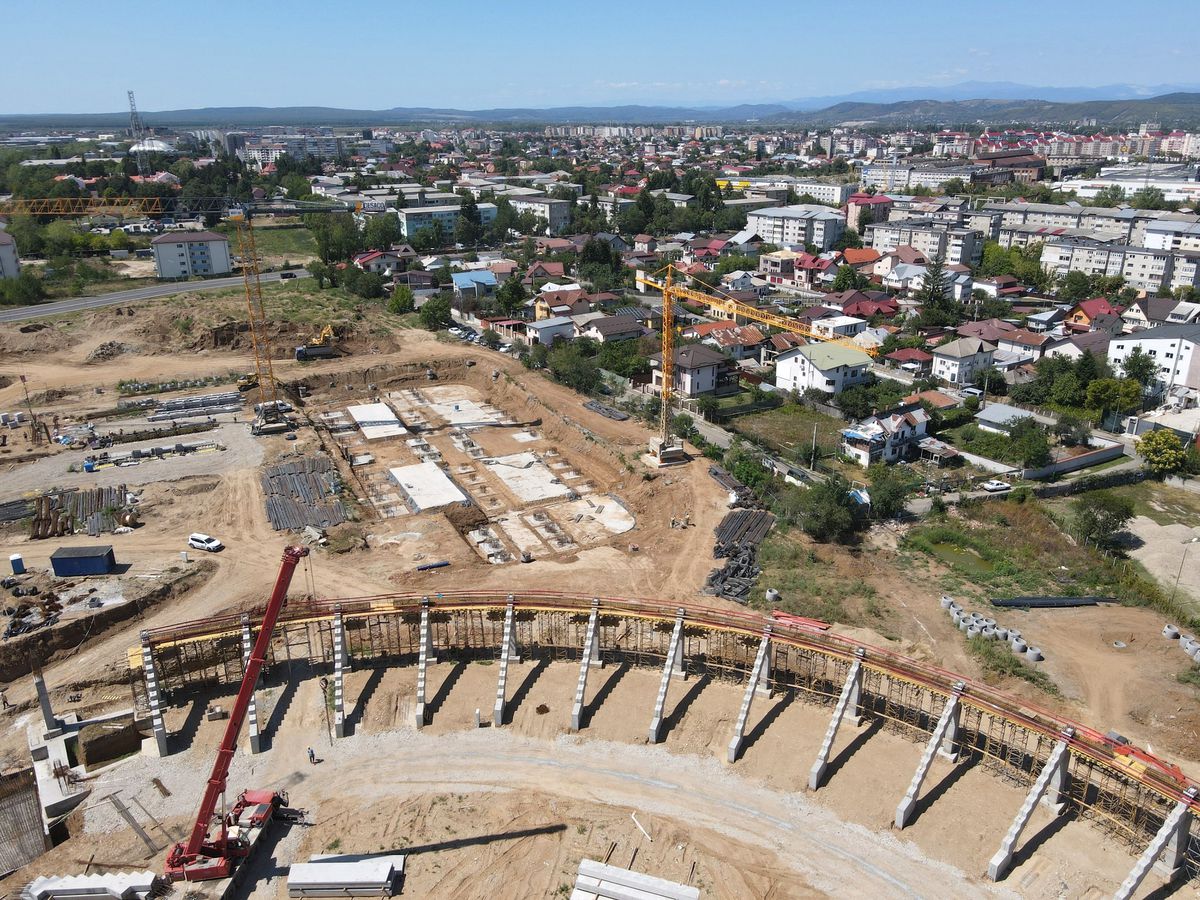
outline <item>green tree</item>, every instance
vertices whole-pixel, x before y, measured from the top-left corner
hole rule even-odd
[[[716,420],[717,414],[720,408],[719,401],[711,395],[705,394],[700,397],[697,402],[697,409],[703,418],[711,422]]]
[[[1052,459],[1049,440],[1045,429],[1030,415],[1016,420],[1009,430],[1009,442],[1013,450],[1026,468],[1039,468],[1049,464]]]
[[[329,268],[327,264],[319,260],[314,260],[306,264],[306,268],[309,273],[317,282],[319,290],[323,290],[325,286],[325,282],[330,276]]]
[[[1087,386],[1086,401],[1088,407],[1099,411],[1101,423],[1112,412],[1122,413],[1133,409],[1140,403],[1142,395],[1142,386],[1132,378],[1119,379],[1113,378],[1104,378],[1093,381]]]
[[[412,312],[415,307],[415,298],[412,289],[406,285],[397,285],[394,289],[391,297],[388,303],[388,311],[394,314],[400,315]]]
[[[1079,405],[1082,393],[1080,382],[1073,372],[1069,372],[1057,379],[1051,390],[1050,398],[1056,405],[1069,407]]]
[[[502,342],[500,335],[494,329],[488,328],[482,332],[480,339],[480,343],[491,349],[499,347]]]
[[[368,249],[379,250],[389,249],[392,245],[400,242],[402,238],[398,217],[389,213],[383,213],[369,218],[363,229],[363,243]]]
[[[581,393],[591,393],[599,386],[601,379],[599,368],[593,359],[589,358],[575,342],[559,342],[550,350],[546,360],[546,366],[557,381]]]
[[[1144,389],[1148,388],[1155,382],[1157,373],[1157,365],[1154,359],[1144,352],[1140,346],[1135,346],[1123,362],[1121,366],[1123,374],[1127,377],[1139,383]]]
[[[463,198],[455,228],[455,241],[466,247],[475,246],[481,241],[483,234],[480,211],[473,195],[469,190],[460,192]]]
[[[422,326],[431,331],[436,331],[446,326],[451,321],[451,306],[449,297],[439,295],[428,299],[420,308],[419,315]]]
[[[904,511],[907,500],[915,491],[919,479],[915,478],[904,468],[883,463],[876,463],[868,468],[872,514],[879,519],[893,518]]]
[[[845,542],[851,538],[855,530],[855,517],[856,505],[849,494],[850,484],[846,479],[835,475],[821,483],[815,484],[807,491],[801,509],[801,526],[808,535],[818,542]]]
[[[523,364],[528,368],[533,369],[541,369],[546,367],[549,353],[545,345],[539,342],[531,346],[528,353],[522,360]]]
[[[1148,186],[1135,191],[1130,198],[1130,204],[1134,209],[1149,210],[1161,210],[1167,208],[1164,192],[1160,188]]]
[[[1143,458],[1148,469],[1156,476],[1165,476],[1181,470],[1187,462],[1187,454],[1180,440],[1173,430],[1163,428],[1151,431],[1136,442],[1136,450]]]
[[[1072,529],[1078,541],[1095,543],[1100,546],[1111,547],[1117,534],[1123,529],[1134,515],[1135,509],[1132,500],[1109,491],[1093,491],[1085,494],[1072,502]]]
[[[524,308],[527,294],[519,277],[510,277],[501,285],[496,294],[496,300],[499,307],[505,314],[511,317],[519,314]]]
[[[831,289],[835,292],[865,288],[870,280],[850,265],[844,264],[839,266]]]
[[[679,413],[673,417],[671,424],[671,429],[674,434],[684,439],[690,439],[696,431],[693,417],[686,413]]]
[[[1108,185],[1098,190],[1091,202],[1092,205],[1102,207],[1115,207],[1123,203],[1125,196],[1124,189],[1119,185]]]
[[[1057,293],[1058,299],[1067,303],[1077,303],[1091,296],[1091,281],[1085,273],[1077,271],[1070,271],[1061,279]]]

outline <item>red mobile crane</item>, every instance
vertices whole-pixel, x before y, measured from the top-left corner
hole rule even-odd
[[[229,825],[261,827],[268,823],[277,809],[288,804],[286,793],[266,790],[248,790],[242,792],[229,815],[220,818],[218,835],[209,838],[209,830],[218,802],[225,792],[227,779],[237,740],[270,643],[274,626],[285,599],[296,565],[310,552],[306,546],[290,546],[285,548],[279,573],[265,611],[259,632],[247,663],[242,681],[189,840],[172,846],[166,865],[166,877],[171,880],[204,881],[229,877],[238,862],[249,855],[251,847],[246,838],[228,835]]]

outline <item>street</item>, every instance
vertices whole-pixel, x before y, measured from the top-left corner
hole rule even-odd
[[[80,297],[44,303],[33,306],[0,309],[0,323],[16,322],[51,316],[172,296],[189,292],[210,291],[243,286],[244,280],[241,275],[196,282],[173,282],[88,297]],[[281,273],[263,273],[260,280],[265,283],[279,281]],[[301,269],[293,271],[297,278],[310,277],[308,272]]]

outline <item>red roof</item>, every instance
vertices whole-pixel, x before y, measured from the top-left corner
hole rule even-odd
[[[876,250],[869,248],[856,249],[854,248],[848,248],[842,251],[846,263],[850,265],[859,265],[877,261],[880,257],[880,253]]]
[[[933,358],[932,354],[917,348],[904,348],[885,355],[885,358],[903,363],[906,362],[931,362]]]
[[[1109,314],[1119,316],[1125,307],[1111,304],[1106,297],[1097,297],[1079,302],[1076,307],[1076,310],[1082,311],[1089,319],[1093,319],[1100,315]]]

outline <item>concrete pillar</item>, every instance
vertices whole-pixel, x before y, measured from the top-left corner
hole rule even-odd
[[[908,789],[897,808],[894,821],[895,827],[901,829],[905,827],[915,809],[921,788],[931,766],[935,754],[947,752],[943,745],[948,739],[952,740],[951,729],[953,724],[957,722],[960,711],[960,697],[965,687],[962,681],[955,685],[953,694],[947,699],[940,717],[923,753]]]
[[[1074,733],[1074,729],[1068,728],[1062,732],[1059,740],[1038,777],[1030,789],[1000,847],[989,863],[988,877],[997,882],[1006,873],[1011,863],[1017,843],[1037,804],[1051,789],[1051,795],[1059,799],[1065,791],[1069,762],[1069,743]]]
[[[1190,806],[1197,798],[1197,788],[1190,787],[1160,828],[1114,896],[1114,900],[1130,900],[1153,867],[1167,877],[1169,883],[1174,881],[1182,872],[1182,867],[1190,838],[1190,828],[1193,816]]]
[[[141,640],[144,677],[152,720],[153,732],[159,757],[165,757],[169,752],[166,732],[162,712],[162,701],[148,631],[142,631],[140,635]]]
[[[420,618],[420,630],[418,668],[415,710],[415,724],[418,729],[426,725],[426,690],[427,668],[429,663],[434,661],[432,635],[429,614],[429,598],[422,598]]]
[[[659,743],[665,703],[672,674],[682,674],[681,645],[684,617],[684,610],[679,607],[671,638],[657,696],[653,718],[648,733],[648,742]]]
[[[348,657],[345,634],[344,619],[339,605],[336,609],[333,621],[334,690],[334,725],[336,737],[341,738],[345,736],[344,685],[344,671],[348,664]]]
[[[730,764],[736,761],[740,753],[744,739],[745,728],[754,696],[763,688],[770,690],[767,686],[769,667],[771,626],[767,625],[764,629],[756,657],[750,672],[742,703],[731,740],[727,750],[727,760]]]
[[[501,655],[496,696],[493,712],[493,727],[500,727],[503,723],[503,718],[506,700],[506,684],[508,668],[510,661],[519,662],[519,657],[516,652],[516,646],[514,628],[514,600],[510,594],[507,602],[503,629]]]
[[[247,713],[247,725],[249,741],[249,753],[254,754],[261,753],[261,736],[257,714],[256,693],[258,686],[257,681],[251,693]],[[242,632],[243,664],[245,668],[251,654],[254,642],[250,626],[250,618],[248,614],[243,614],[241,618]]]
[[[856,725],[861,723],[860,707],[862,676],[862,661],[865,656],[865,649],[859,648],[848,672],[847,677],[832,716],[816,760],[810,772],[809,789],[815,791],[820,785],[828,766],[828,761],[837,732],[844,717],[849,713],[851,719]]]
[[[41,668],[35,665],[32,672],[35,688],[45,729],[44,738],[57,737],[61,732],[60,724],[54,713],[50,696]]]
[[[577,732],[581,729],[581,720],[585,697],[588,673],[591,667],[600,665],[598,628],[599,604],[598,599],[593,599],[583,646],[579,677],[571,716],[570,731]]]

